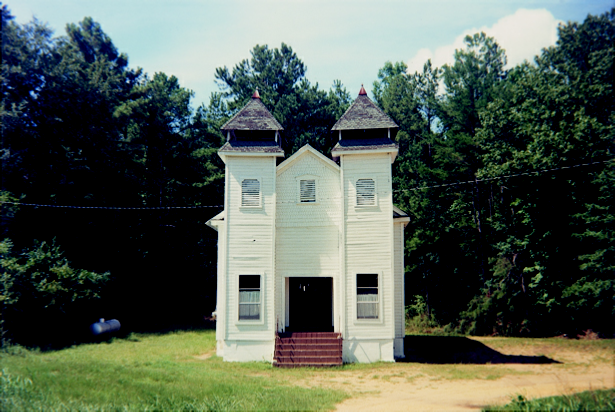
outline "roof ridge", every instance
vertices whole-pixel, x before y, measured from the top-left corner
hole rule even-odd
[[[237,129],[236,125],[231,125],[235,122],[239,122],[242,117],[246,117],[246,124],[242,125],[248,127],[239,130],[284,130],[280,123],[275,118],[264,104],[260,97],[254,97],[247,103],[219,129],[222,130],[230,130]],[[250,123],[254,123],[256,119],[254,118],[258,118],[261,120],[260,124],[256,124],[250,125]],[[253,109],[256,113],[250,114],[248,112]]]
[[[331,130],[375,129],[384,128],[397,128],[399,127],[393,120],[368,97],[362,86],[361,92],[345,112],[334,125]],[[356,116],[353,112],[357,112]]]

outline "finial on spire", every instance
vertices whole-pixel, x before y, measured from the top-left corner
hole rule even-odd
[[[363,86],[363,85],[362,83],[361,88],[359,93],[360,97],[362,95],[367,95],[367,94]]]
[[[254,94],[252,96],[253,99],[260,99],[260,96],[258,92],[258,88],[256,88]]]

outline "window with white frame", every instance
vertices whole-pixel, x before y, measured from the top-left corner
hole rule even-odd
[[[261,207],[261,200],[260,181],[257,179],[243,179],[241,185],[242,189],[241,196],[241,207]]]
[[[356,183],[356,206],[376,206],[376,192],[375,181],[372,179],[358,179]]]
[[[239,320],[260,320],[261,304],[261,275],[239,275]]]
[[[357,319],[378,319],[379,315],[379,297],[378,274],[357,274]]]
[[[316,179],[301,179],[299,187],[300,195],[300,200],[299,198],[300,203],[316,203]]]

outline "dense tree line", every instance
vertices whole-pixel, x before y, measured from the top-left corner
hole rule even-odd
[[[307,81],[305,65],[287,44],[275,49],[256,45],[249,60],[244,60],[232,69],[220,68],[214,73],[222,91],[211,96],[210,105],[191,108],[192,92],[180,86],[178,78],[158,72],[151,76],[128,66],[128,56],[120,53],[98,23],[87,17],[77,24],[69,24],[64,35],[54,37],[51,28],[36,20],[24,25],[16,23],[7,6],[2,6],[2,206],[1,283],[3,327],[6,337],[31,344],[72,340],[83,327],[101,317],[118,317],[127,328],[159,328],[179,323],[198,324],[215,309],[216,233],[204,223],[220,211],[223,204],[224,167],[216,152],[223,142],[219,127],[246,102],[257,86],[266,104],[285,128],[285,148],[291,153],[307,142],[327,153],[331,146],[328,131],[350,103],[350,96],[338,80],[328,92]],[[59,293],[72,286],[88,284],[92,293]],[[75,206],[71,208],[30,207],[23,204]],[[46,301],[52,290],[58,291],[56,298]],[[38,296],[40,305],[30,305]],[[185,206],[193,209],[167,209]]]
[[[66,27],[66,34],[54,37],[51,28],[36,20],[24,25],[16,23],[6,6],[2,6],[2,133],[1,242],[0,249],[3,329],[9,339],[38,344],[74,339],[76,330],[102,316],[120,318],[127,328],[154,328],[179,322],[196,325],[215,308],[216,233],[204,225],[223,205],[224,167],[216,153],[223,142],[219,127],[247,101],[257,87],[265,104],[285,128],[283,145],[288,156],[307,143],[328,155],[334,139],[329,130],[352,100],[339,80],[327,92],[306,79],[306,66],[285,43],[279,49],[256,45],[248,58],[231,68],[218,68],[214,74],[221,92],[211,94],[209,105],[191,108],[192,92],[180,86],[177,77],[130,68],[127,55],[120,53],[98,23],[89,18]],[[532,334],[572,333],[586,327],[612,334],[615,256],[613,217],[615,167],[613,157],[613,55],[615,11],[560,27],[559,42],[528,63],[506,70],[506,56],[495,40],[479,33],[466,39],[466,49],[456,51],[454,64],[437,69],[427,62],[421,73],[409,74],[404,63],[385,63],[372,90],[378,104],[401,126],[397,138],[401,150],[394,166],[395,202],[413,217],[407,233],[406,299],[411,314],[469,333]],[[32,207],[23,204],[74,206],[79,208]],[[594,162],[604,162],[571,169],[565,167]],[[471,183],[421,189],[456,182]],[[182,205],[193,209],[168,209]]]
[[[615,261],[614,202],[615,182],[614,76],[615,10],[599,16],[590,16],[582,23],[569,23],[560,27],[557,44],[544,50],[534,60],[505,71],[506,55],[496,41],[482,33],[466,37],[464,49],[455,51],[454,64],[435,69],[428,61],[421,73],[407,74],[404,63],[385,64],[373,89],[379,105],[402,126],[398,137],[401,149],[394,174],[398,205],[411,213],[413,219],[407,242],[406,295],[412,314],[465,333],[519,335],[575,334],[588,327],[612,335],[615,310]],[[456,182],[469,183],[440,186]]]

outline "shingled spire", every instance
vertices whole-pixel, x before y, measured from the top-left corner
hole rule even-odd
[[[265,130],[280,131],[284,129],[275,118],[263,104],[257,89],[256,89],[251,99],[243,108],[221,127],[221,130],[225,131],[234,130],[242,130],[263,131]]]
[[[354,130],[379,129],[398,128],[398,125],[369,99],[367,93],[362,85],[358,96],[341,118],[337,121],[331,130]]]
[[[284,129],[262,102],[258,89],[255,89],[251,99],[245,106],[222,126],[221,130],[226,133],[227,142],[218,152],[254,152],[284,154],[280,146],[280,132]]]
[[[398,145],[391,140],[397,133],[399,126],[387,115],[370,100],[367,93],[362,85],[358,96],[348,109],[334,125],[331,131],[338,131],[338,135],[339,141],[332,150],[332,156],[336,158],[345,153],[367,150],[374,150],[391,152],[393,160],[398,150]]]

